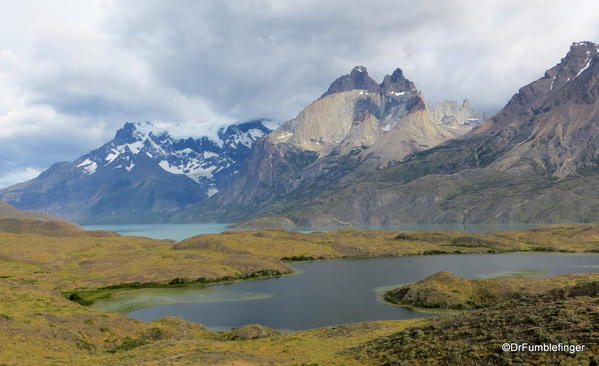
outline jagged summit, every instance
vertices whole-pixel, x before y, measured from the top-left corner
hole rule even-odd
[[[352,90],[365,90],[369,92],[380,92],[380,85],[368,75],[367,68],[363,66],[355,66],[349,74],[340,77],[333,82],[325,93],[320,97],[323,98],[328,95]]]
[[[382,90],[386,93],[402,93],[408,91],[416,92],[416,88],[412,82],[404,77],[403,72],[399,67],[390,75],[385,76],[381,85]]]
[[[317,152],[323,156],[334,151],[344,150],[348,151],[354,148],[363,149],[374,145],[381,136],[391,134],[384,143],[386,152],[393,150],[393,156],[385,153],[386,159],[400,158],[409,152],[426,148],[459,134],[462,130],[444,128],[427,110],[425,102],[413,83],[405,77],[402,70],[398,68],[390,75],[386,75],[381,85],[370,77],[365,66],[355,66],[350,73],[335,80],[326,93],[301,112],[296,118],[289,121],[266,138],[274,144],[290,143],[303,149]],[[411,119],[402,120],[409,115],[413,115]],[[377,149],[376,156],[382,155]]]
[[[588,41],[576,42],[571,45],[568,53],[556,66],[546,71],[543,80],[543,85],[542,92],[548,92],[577,78],[595,62],[599,53],[599,45]]]
[[[320,189],[324,186],[340,181],[352,181],[359,176],[368,176],[388,165],[400,161],[410,154],[430,148],[470,130],[482,117],[468,105],[448,104],[435,111],[429,109],[413,83],[406,78],[399,67],[379,84],[369,77],[365,66],[355,66],[350,73],[335,80],[325,94],[306,107],[294,118],[288,121],[256,144],[247,160],[246,167],[232,185],[209,200],[221,207],[233,208],[231,213],[241,207],[242,216],[258,208],[306,189]]]
[[[354,67],[349,74],[340,77],[333,82],[327,91],[319,98],[323,98],[331,94],[354,90],[364,90],[371,93],[384,93],[388,95],[393,95],[398,96],[408,91],[417,93],[414,83],[404,77],[403,71],[397,67],[392,74],[384,77],[383,82],[379,84],[369,76],[366,67],[360,65]]]
[[[462,103],[455,101],[446,101],[435,104],[428,102],[427,106],[438,123],[446,127],[463,134],[482,123],[487,118],[483,113],[472,108],[468,99],[464,99]]]
[[[367,68],[364,66],[358,65],[353,68],[350,74],[355,73],[367,73]]]

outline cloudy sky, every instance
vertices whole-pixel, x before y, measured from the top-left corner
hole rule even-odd
[[[54,162],[72,160],[107,141],[125,121],[198,122],[207,132],[224,123],[267,116],[283,121],[296,115],[301,109],[323,93],[332,80],[359,64],[367,66],[371,75],[378,80],[398,66],[430,100],[469,98],[474,106],[489,112],[497,111],[518,88],[542,75],[544,70],[559,62],[573,41],[586,40],[599,41],[599,5],[598,1],[472,0],[372,0],[368,1],[316,0],[213,0],[192,1],[178,0],[87,0],[21,1],[0,0],[0,187],[31,178]]]

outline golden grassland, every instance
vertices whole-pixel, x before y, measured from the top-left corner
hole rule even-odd
[[[523,232],[503,232],[488,234],[468,234],[450,231],[429,231],[402,233],[394,231],[350,230],[305,234],[282,230],[230,231],[219,234],[201,235],[180,242],[123,236],[107,232],[84,232],[66,223],[23,220],[0,221],[0,359],[0,365],[159,365],[178,364],[201,365],[358,365],[381,364],[380,353],[353,354],[343,351],[400,332],[409,327],[424,327],[431,320],[385,321],[343,325],[251,340],[231,340],[231,332],[215,332],[177,318],[166,318],[146,323],[127,318],[115,313],[100,311],[68,300],[60,293],[89,295],[91,300],[128,287],[202,285],[213,281],[241,279],[288,273],[287,261],[321,258],[363,257],[452,253],[491,253],[519,251],[599,252],[599,225],[569,225],[545,227]],[[569,286],[575,282],[557,280],[558,286]]]

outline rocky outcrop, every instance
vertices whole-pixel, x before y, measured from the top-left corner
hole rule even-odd
[[[380,86],[368,75],[366,67],[362,66],[356,66],[351,70],[350,74],[345,75],[340,77],[333,82],[325,93],[320,97],[323,98],[331,94],[354,90],[364,90],[368,92],[375,93],[380,92]]]
[[[282,333],[274,329],[258,324],[250,324],[238,328],[234,328],[229,332],[228,337],[229,340],[247,340],[265,338],[281,335]]]

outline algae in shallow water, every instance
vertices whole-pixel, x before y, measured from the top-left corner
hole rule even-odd
[[[273,296],[268,294],[259,293],[231,291],[202,288],[141,288],[143,289],[128,290],[120,291],[112,294],[109,298],[96,300],[92,306],[97,309],[117,312],[122,313],[128,313],[143,308],[157,306],[192,303],[222,302],[235,301],[247,301],[264,299]]]
[[[548,272],[544,270],[520,270],[518,271],[500,271],[492,273],[483,274],[476,276],[479,278],[485,278],[506,277],[531,277],[540,276]]]

